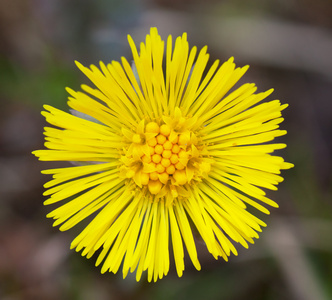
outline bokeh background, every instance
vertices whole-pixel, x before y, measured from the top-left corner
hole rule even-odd
[[[282,299],[309,300],[332,299],[332,190],[331,186],[332,116],[332,0],[235,0],[231,1],[205,0],[136,0],[0,0],[0,300],[38,299],[46,300],[65,299],[101,300],[116,299],[178,299],[275,300]],[[225,60],[233,55],[238,66],[251,65],[243,81],[256,83],[260,91],[276,88],[270,100],[277,98],[291,105],[284,113],[286,119],[282,127],[288,130],[288,135],[280,140],[289,146],[278,153],[297,166],[283,173],[285,180],[277,192],[269,192],[269,196],[279,202],[280,209],[271,209],[271,216],[259,215],[268,225],[254,245],[247,250],[239,248],[239,255],[228,262],[214,260],[203,247],[198,249],[203,271],[196,271],[187,259],[186,269],[182,278],[177,278],[173,265],[168,276],[156,283],[148,284],[144,279],[137,284],[133,275],[123,280],[121,274],[100,274],[99,269],[94,267],[94,258],[87,260],[68,248],[79,228],[63,233],[52,227],[52,221],[45,217],[51,207],[43,207],[43,184],[49,179],[40,174],[40,170],[54,165],[38,162],[29,152],[43,147],[42,131],[45,124],[40,112],[44,103],[66,110],[66,86],[78,90],[81,83],[89,83],[74,65],[74,59],[86,65],[117,60],[122,56],[132,59],[126,37],[129,32],[138,44],[148,32],[151,26],[157,26],[163,38],[180,35],[186,30],[191,45],[208,46],[212,61],[217,59]]]

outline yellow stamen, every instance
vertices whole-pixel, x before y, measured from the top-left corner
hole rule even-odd
[[[159,180],[164,184],[166,184],[168,182],[169,178],[169,174],[164,172],[164,173],[159,174]]]
[[[163,148],[166,150],[171,150],[173,146],[173,144],[168,140],[163,144]]]
[[[152,157],[152,161],[155,163],[159,163],[160,162],[162,158],[160,154],[154,154]]]
[[[146,173],[141,173],[141,181],[142,185],[147,185],[149,181],[149,175]]]
[[[132,139],[133,143],[141,143],[142,141],[142,140],[139,134],[134,134]]]
[[[148,140],[147,143],[148,145],[152,147],[156,146],[157,142],[157,139],[156,138],[152,138]]]
[[[166,136],[160,134],[160,135],[157,136],[157,143],[163,145],[165,142],[167,138],[166,137]]]
[[[126,136],[131,142],[127,149],[124,149],[125,153],[121,160],[125,165],[121,171],[124,177],[134,181],[136,185],[144,189],[146,185],[151,195],[156,195],[156,199],[164,197],[166,192],[172,198],[168,198],[167,203],[172,203],[172,199],[185,195],[187,189],[178,187],[184,185],[206,175],[210,169],[210,161],[202,156],[200,151],[204,146],[197,144],[198,140],[195,133],[185,129],[186,123],[190,124],[187,118],[181,115],[180,109],[176,109],[173,118],[167,116],[162,118],[166,123],[149,122],[144,128],[144,123],[142,120],[136,129],[136,135],[129,132],[125,132]],[[168,185],[166,189],[162,189],[164,185]],[[181,131],[180,135],[177,131]],[[146,139],[146,143],[142,142]]]
[[[151,156],[149,156],[143,155],[142,158],[142,162],[145,163],[150,163],[151,161]]]
[[[162,187],[162,183],[158,180],[150,180],[148,184],[148,188],[151,194],[155,195],[158,194]]]
[[[167,168],[168,167],[171,165],[171,161],[167,158],[162,158],[161,163],[163,166]]]
[[[176,169],[178,170],[182,170],[186,167],[180,162],[177,162],[179,163],[175,164]]]
[[[181,134],[179,137],[178,144],[181,145],[187,145],[189,143],[190,139],[190,135],[188,134]]]
[[[152,174],[151,172],[149,176],[151,180],[157,180],[158,178],[158,173],[156,172],[152,172]]]
[[[174,174],[175,170],[175,169],[174,165],[171,165],[166,168],[166,172],[171,175],[172,174]]]
[[[170,158],[171,163],[173,164],[177,164],[179,160],[178,157],[178,155],[174,154],[172,154]]]
[[[174,144],[172,148],[172,152],[176,154],[180,152],[181,149],[180,148],[178,144]]]
[[[171,128],[166,124],[162,124],[164,125],[161,125],[160,129],[160,133],[164,135],[165,136],[169,136],[171,131]]]
[[[180,158],[183,158],[188,159],[189,155],[185,150],[181,149],[182,150],[178,153],[178,157]]]
[[[157,164],[156,168],[158,173],[163,173],[165,171],[165,167],[161,164],[159,164],[161,163]]]
[[[157,144],[154,149],[154,152],[158,154],[162,154],[164,150],[163,146],[159,144]]]
[[[154,122],[149,122],[146,126],[146,132],[151,133],[159,133],[160,129],[158,124]]]
[[[184,170],[176,170],[173,175],[173,177],[176,181],[177,184],[182,185],[186,184],[187,182],[187,178],[186,174]]]
[[[171,150],[164,150],[162,154],[163,158],[170,158],[172,154]]]

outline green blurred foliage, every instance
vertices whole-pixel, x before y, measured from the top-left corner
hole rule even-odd
[[[53,59],[48,59],[41,70],[28,70],[17,63],[3,61],[0,65],[0,74],[7,74],[3,78],[0,85],[2,97],[23,103],[27,105],[32,105],[39,109],[46,103],[59,108],[65,108],[66,104],[67,92],[65,91],[65,87],[70,86],[79,86],[79,77],[74,67],[74,63],[70,66],[62,62],[58,62]]]

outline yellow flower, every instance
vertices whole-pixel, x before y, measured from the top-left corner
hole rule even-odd
[[[38,150],[33,153],[43,161],[74,161],[74,166],[43,171],[44,174],[53,174],[53,179],[45,184],[46,205],[58,202],[62,205],[47,215],[55,219],[54,226],[61,225],[60,230],[67,230],[86,219],[90,221],[81,233],[74,239],[71,246],[88,258],[101,249],[95,265],[102,265],[101,273],[108,271],[116,273],[121,265],[124,276],[136,270],[136,279],[140,280],[143,271],[147,270],[148,281],[155,281],[169,272],[171,244],[178,276],[183,276],[185,247],[194,266],[200,271],[193,231],[197,231],[205,243],[207,250],[217,259],[220,255],[227,261],[230,253],[237,255],[233,242],[239,243],[246,248],[266,224],[247,210],[247,204],[267,214],[268,210],[262,204],[278,207],[276,203],[268,198],[262,188],[274,190],[283,179],[279,174],[281,169],[287,169],[294,166],[271,153],[287,145],[280,143],[268,143],[287,132],[278,128],[283,119],[280,112],[288,106],[278,100],[257,104],[271,94],[272,90],[256,94],[255,84],[244,84],[233,91],[229,91],[249,67],[235,68],[232,57],[219,67],[219,61],[214,62],[210,68],[206,70],[209,57],[206,46],[198,54],[196,46],[189,50],[186,33],[176,39],[173,50],[171,35],[165,48],[156,28],[152,28],[138,52],[132,39],[128,37],[134,60],[132,67],[125,58],[121,58],[121,63],[114,61],[107,65],[100,63],[100,69],[93,65],[88,68],[76,63],[80,70],[92,81],[96,88],[82,85],[83,93],[67,89],[70,95],[68,105],[73,109],[71,114],[46,105],[43,115],[53,127],[45,127],[46,150]]]

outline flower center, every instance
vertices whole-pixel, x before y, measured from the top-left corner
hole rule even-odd
[[[194,122],[182,117],[172,121],[169,117],[164,117],[163,121],[157,122],[153,121],[145,124],[144,120],[140,122],[135,133],[123,130],[126,141],[121,159],[124,165],[120,168],[120,176],[124,178],[128,178],[133,180],[139,188],[146,189],[156,198],[164,197],[173,199],[174,198],[188,195],[186,186],[196,181],[200,181],[202,177],[206,176],[209,171],[212,160],[208,158],[205,146],[200,144],[196,134],[187,127]]]

